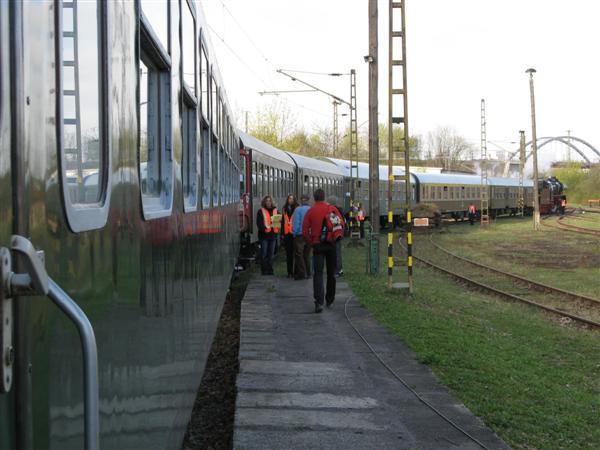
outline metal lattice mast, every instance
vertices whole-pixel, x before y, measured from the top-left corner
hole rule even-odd
[[[411,199],[410,164],[408,114],[406,41],[405,0],[401,1],[389,0],[389,48],[388,71],[388,190],[387,194],[388,214],[388,288],[394,287],[393,278],[393,269],[394,265],[393,252],[393,191],[394,181],[404,181],[405,203],[401,206],[405,211],[405,216],[407,229],[406,234],[408,284],[409,294],[413,293],[412,264],[412,234]],[[404,167],[404,174],[394,176],[393,169],[396,157],[402,160]],[[402,126],[403,138],[401,143],[394,143],[394,130],[396,125]],[[402,86],[397,86],[393,71],[396,67],[402,67]],[[402,115],[396,115],[394,109],[395,98],[402,97]],[[395,49],[398,45],[397,40],[401,40],[401,59],[395,59]],[[396,10],[400,10],[400,29],[396,28],[394,17]]]
[[[351,151],[350,160],[351,164],[350,169],[350,174],[352,181],[352,187],[354,188],[355,179],[358,179],[358,142],[357,119],[357,115],[356,84],[356,72],[353,68],[350,73],[351,83],[350,119],[350,127]]]
[[[334,114],[333,121],[333,154],[336,158],[337,157],[338,147],[339,142],[338,139],[339,134],[338,129],[338,106],[340,103],[334,99],[333,104],[333,116]]]
[[[519,165],[519,180],[518,203],[518,215],[522,217],[524,214],[524,206],[525,202],[524,193],[524,172],[526,160],[526,144],[525,131],[520,131],[520,136]]]
[[[480,197],[481,201],[480,206],[480,211],[481,225],[489,225],[489,205],[488,174],[488,165],[487,144],[486,121],[485,101],[483,98],[481,101],[481,176]]]

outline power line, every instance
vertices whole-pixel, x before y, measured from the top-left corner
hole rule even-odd
[[[351,74],[349,73],[332,73],[320,72],[306,71],[300,70],[280,69],[288,72],[297,73],[308,74],[326,76],[331,76],[335,77],[344,76],[348,76]]]
[[[219,35],[210,24],[208,26],[216,38],[220,40],[227,49],[253,74],[266,88],[270,84],[265,81],[261,76],[257,74],[250,64],[249,64],[239,56],[235,50],[226,42],[224,38]]]
[[[248,40],[261,56],[267,63],[273,65],[269,59],[255,43],[250,35],[241,24],[222,0],[219,0],[223,7],[236,24],[241,31],[248,39]]]

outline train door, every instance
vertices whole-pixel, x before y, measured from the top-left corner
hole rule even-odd
[[[10,79],[11,75],[9,37],[9,2],[0,2],[0,247],[8,247],[13,229],[13,202],[11,153],[12,126],[10,92]],[[14,332],[7,320],[12,321],[12,302],[3,299],[0,293],[0,339],[1,344],[0,349],[0,431],[0,449],[16,449],[16,398],[14,389],[10,389],[13,384],[13,372],[5,366],[5,353],[10,351],[11,342],[14,338]]]

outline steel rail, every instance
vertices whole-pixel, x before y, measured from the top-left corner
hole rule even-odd
[[[371,352],[378,360],[391,374],[395,378],[420,401],[441,418],[472,441],[477,444],[485,450],[491,450],[491,449],[459,425],[449,417],[443,413],[419,393],[402,377],[388,364],[385,361],[353,323],[348,313],[348,305],[350,301],[357,298],[353,296],[351,296],[346,299],[344,306],[344,313],[347,320],[350,325],[369,349]]]
[[[597,306],[600,306],[600,300],[586,295],[572,292],[553,286],[539,282],[508,272],[480,263],[454,253],[434,242],[431,234],[430,237],[430,243],[438,249],[448,255],[471,264],[519,281],[523,283],[541,288],[541,290],[553,292],[568,296],[578,301],[591,303]]]
[[[585,234],[600,236],[600,230],[597,230],[584,227],[580,227],[572,224],[564,223],[563,222],[563,218],[564,220],[565,216],[560,216],[556,221],[559,226],[559,228],[568,229],[572,229]]]
[[[424,258],[414,255],[413,256],[416,260],[435,269],[479,288],[484,289],[497,295],[508,299],[517,301],[546,311],[562,317],[568,317],[574,321],[579,322],[593,328],[600,328],[600,323],[569,313],[538,303],[496,288],[480,282],[438,265]]]

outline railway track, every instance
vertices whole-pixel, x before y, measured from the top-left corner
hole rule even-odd
[[[568,216],[564,216],[556,217],[554,221],[550,221],[551,216],[549,216],[542,221],[543,225],[549,228],[553,228],[576,233],[583,234],[600,237],[600,230],[582,227],[576,225],[564,223],[563,219]]]
[[[544,284],[476,262],[453,253],[433,242],[431,235],[429,240],[432,246],[442,258],[438,258],[436,262],[418,255],[413,255],[414,258],[424,264],[434,268],[464,282],[507,299],[520,302],[548,312],[561,317],[567,317],[577,323],[590,328],[600,329],[600,300]],[[583,317],[578,310],[591,312],[591,318]],[[440,264],[439,259],[445,260],[449,264]],[[468,271],[468,276],[464,274]]]

